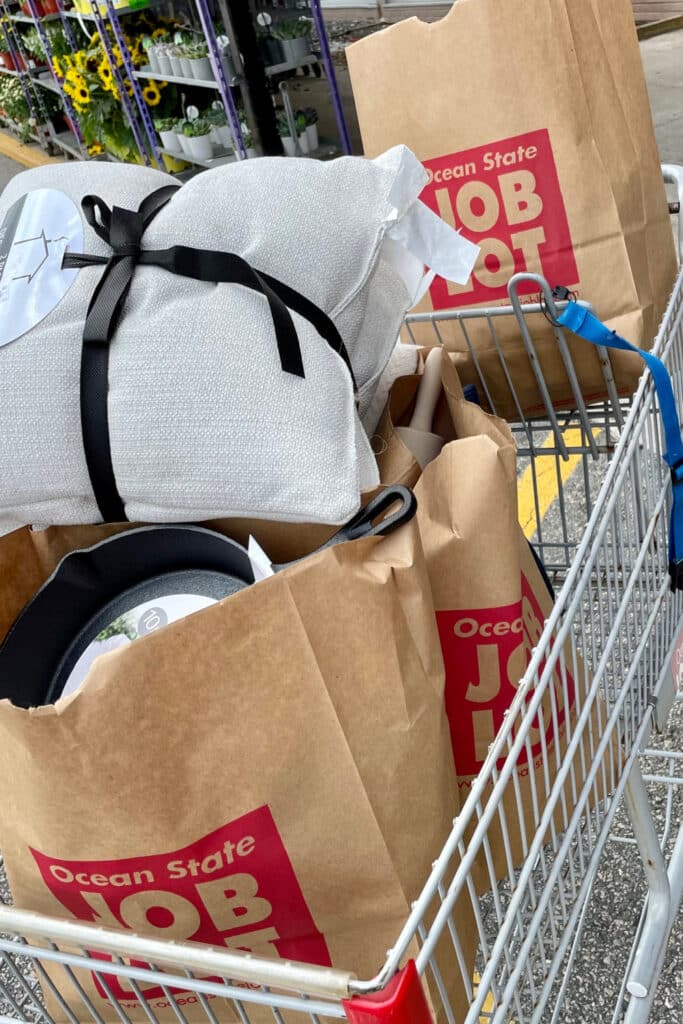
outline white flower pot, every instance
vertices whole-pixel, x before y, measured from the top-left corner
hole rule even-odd
[[[182,153],[186,155],[190,155],[189,138],[183,134],[177,133],[176,134]]]
[[[319,144],[318,125],[316,124],[306,126],[306,135],[308,143],[309,152],[313,152],[318,148]]]
[[[161,55],[157,55],[158,71],[162,76],[167,76],[172,74],[171,62],[169,56],[165,54]]]
[[[250,147],[246,149],[246,154],[248,159],[252,159],[257,157],[257,153],[255,149],[251,147]]]
[[[281,40],[286,62],[293,63],[306,56],[310,53],[310,37],[301,37],[294,39],[289,39]]]
[[[154,45],[146,51],[149,65],[152,71],[159,73],[161,69],[159,65],[159,58],[156,51]]]
[[[198,59],[194,59],[190,61],[193,77],[198,80],[205,81],[212,81],[214,76],[209,57],[203,57]]]
[[[304,132],[298,136],[298,140],[301,151],[306,156],[309,152],[309,148],[308,139],[305,129]]]
[[[231,149],[233,144],[230,129],[228,125],[218,126],[217,130],[219,138],[219,142],[221,146],[227,149]]]
[[[189,58],[181,55],[180,62],[181,60],[182,71],[183,77],[188,78],[192,78],[193,76],[191,62]]]
[[[197,160],[210,160],[213,155],[213,148],[210,136],[211,135],[207,134],[200,137],[191,137],[186,140],[190,143],[190,155]]]
[[[180,141],[180,137],[174,130],[170,130],[166,131],[160,131],[159,134],[163,148],[171,152],[182,153],[183,151]]]
[[[296,154],[296,149],[295,140],[289,136],[284,137],[280,137],[282,142],[285,156],[290,157],[294,157]]]
[[[171,70],[171,75],[178,77],[183,77],[183,72],[181,58],[170,54],[169,59]]]

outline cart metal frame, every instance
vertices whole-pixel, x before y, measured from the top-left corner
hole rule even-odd
[[[127,1024],[129,1013],[107,988],[107,975],[123,976],[140,1000],[135,1019],[157,1024],[156,1009],[142,998],[140,986],[150,981],[163,988],[165,1008],[182,1024],[198,1015],[207,1020],[314,1022],[340,1019],[365,1024],[375,1020],[404,1024],[457,1023],[436,955],[445,942],[459,967],[469,1004],[465,1024],[557,1024],[571,1020],[577,1002],[572,985],[581,968],[582,942],[608,848],[638,850],[647,894],[613,1002],[612,1023],[646,1024],[671,931],[683,894],[683,830],[676,835],[677,795],[683,782],[683,750],[657,748],[683,684],[683,593],[670,592],[667,570],[667,518],[671,496],[655,393],[646,375],[629,403],[618,400],[607,353],[601,353],[608,400],[585,408],[561,329],[555,330],[576,400],[573,412],[556,413],[547,399],[545,416],[515,424],[522,473],[531,475],[534,521],[528,530],[560,587],[548,621],[537,624],[537,642],[515,698],[410,915],[375,977],[361,980],[342,970],[274,960],[187,943],[167,942],[0,905],[0,1024],[103,1021],[82,985],[83,972],[94,975],[110,998],[109,1020]],[[530,280],[519,275],[510,282],[510,306],[407,317],[407,329],[428,321],[438,342],[443,320],[456,320],[467,340],[470,320],[487,322],[495,344],[497,317],[516,317],[532,366],[536,366],[532,327],[542,306],[519,301]],[[683,271],[678,279],[654,348],[671,371],[679,408],[683,409]],[[456,905],[463,899],[470,905],[478,937],[477,981],[466,971]],[[516,865],[509,846],[511,806],[523,826],[524,860]],[[544,509],[535,481],[549,466],[558,483],[552,508]],[[494,877],[491,835],[502,835],[508,871],[501,882]],[[663,791],[661,829],[655,824],[649,786]],[[556,308],[547,283],[532,277],[552,314]],[[523,777],[532,792],[531,810],[520,799]],[[683,174],[665,167],[665,177],[683,186]],[[418,955],[406,965],[407,950],[418,939]],[[542,772],[524,772],[535,759]],[[430,1005],[420,981],[429,982]]]

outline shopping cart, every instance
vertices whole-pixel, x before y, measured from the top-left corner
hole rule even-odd
[[[430,1024],[434,1017],[451,1024],[456,1020],[437,957],[445,942],[458,966],[469,1005],[465,1024],[528,1024],[648,1020],[669,936],[683,890],[683,836],[674,836],[683,771],[683,750],[647,748],[652,737],[664,732],[683,681],[683,592],[671,593],[667,569],[667,514],[671,496],[655,393],[646,376],[632,401],[618,400],[605,351],[601,355],[608,400],[586,409],[576,384],[563,331],[555,330],[575,396],[575,410],[557,414],[548,401],[544,416],[516,423],[521,473],[529,494],[526,529],[550,571],[558,592],[551,616],[538,626],[538,641],[505,720],[402,931],[374,979],[359,979],[342,970],[274,960],[187,943],[168,942],[37,914],[0,903],[0,1022],[103,1021],[82,983],[84,972],[95,977],[110,1006],[106,1020],[126,1022],[134,1015],[115,996],[107,979],[123,978],[137,1006],[135,1020],[163,1018],[220,1020],[293,1022],[344,1019],[357,1023]],[[498,319],[516,317],[533,364],[533,321],[542,315],[541,303],[521,303],[531,280],[551,315],[559,311],[544,280],[519,276],[510,281],[510,306],[407,317],[407,331],[424,322],[439,340],[443,320],[455,320],[467,340],[473,318],[487,325],[495,346]],[[683,278],[680,274],[655,347],[671,371],[679,408],[683,409]],[[470,904],[478,939],[477,975],[471,978],[454,909],[464,900]],[[508,844],[510,806],[520,815],[525,859],[515,866]],[[596,901],[611,891],[604,913],[609,927],[608,960],[596,947]],[[508,866],[504,879],[496,880],[491,847],[493,835],[502,837]],[[574,715],[561,721],[558,706],[570,676],[574,686]],[[629,942],[614,909],[615,893],[628,904]],[[555,479],[555,499],[547,509],[542,475]],[[531,790],[531,812],[521,804],[522,774]],[[644,883],[639,916],[632,883],[637,874]],[[142,990],[151,983],[164,997],[146,1003]],[[614,862],[621,875],[617,888],[607,886]],[[522,766],[535,760],[544,771],[528,774]],[[417,938],[420,952],[406,963],[406,953]],[[421,979],[429,981],[430,1007]]]

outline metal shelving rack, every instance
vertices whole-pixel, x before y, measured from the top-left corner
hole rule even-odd
[[[82,159],[86,154],[76,115],[69,98],[62,88],[57,78],[53,77],[53,82],[57,89],[51,90],[57,92],[60,97],[64,110],[73,128],[73,132],[56,133],[52,127],[50,142],[66,153]],[[30,17],[19,15],[10,15],[10,19],[16,22],[27,21],[33,24],[37,29],[48,63],[48,68],[51,75],[53,66],[53,54],[49,38],[44,26],[45,22],[59,20],[72,48],[75,48],[75,41],[70,28],[64,16],[60,0],[56,0],[58,14],[40,16],[35,5],[35,0],[26,0],[31,13]],[[38,104],[43,105],[38,92]]]
[[[51,52],[48,38],[43,23],[49,21],[64,20],[60,5],[58,14],[39,16],[33,0],[27,0],[31,15],[26,15],[11,11],[6,0],[0,0],[0,11],[6,20],[1,27],[10,54],[17,70],[2,68],[1,73],[16,76],[20,81],[31,117],[36,123],[36,130],[28,136],[44,148],[54,148],[79,158],[85,156],[80,136],[69,131],[57,132],[47,112],[40,89],[48,88],[59,96],[65,111],[78,133],[78,127],[70,102],[51,72]],[[40,76],[41,69],[30,66],[34,63],[24,48],[21,33],[14,28],[19,24],[28,24],[36,27],[50,65],[48,70],[49,82]],[[67,36],[73,46],[73,38],[69,30]],[[5,119],[7,126],[14,131],[14,126]]]
[[[217,37],[208,0],[184,0],[194,11],[208,48],[213,75],[212,80],[201,80],[172,75],[162,75],[147,67],[135,69],[120,20],[128,13],[134,14],[158,6],[153,2],[144,8],[114,7],[114,0],[103,0],[104,7],[96,0],[90,0],[90,11],[64,10],[61,0],[56,0],[58,12],[39,16],[35,0],[26,0],[31,15],[9,12],[9,0],[0,0],[0,11],[8,16],[9,24],[2,27],[11,54],[20,56],[17,71],[0,68],[0,73],[14,74],[20,80],[31,114],[38,127],[32,138],[46,148],[53,146],[73,157],[84,160],[87,156],[75,111],[58,78],[53,72],[52,53],[45,24],[59,20],[73,51],[77,48],[70,21],[90,22],[98,33],[110,64],[123,108],[141,158],[145,164],[163,168],[164,155],[201,167],[212,167],[248,156],[234,90],[245,88],[240,55],[233,52],[237,73],[229,77],[226,71],[222,48]],[[201,160],[163,148],[154,128],[152,117],[143,96],[142,85],[143,80],[166,81],[180,86],[197,87],[216,91],[225,109],[233,145],[232,152],[219,153],[210,160]],[[319,40],[320,56],[313,52],[293,60],[266,66],[265,72],[269,79],[301,68],[323,65],[337,124],[342,151],[348,153],[351,149],[334,67],[324,26],[320,0],[309,0],[309,7]],[[48,69],[32,69],[22,46],[20,33],[13,28],[17,23],[36,26],[48,60]],[[56,132],[40,98],[43,88],[58,95],[75,132]],[[119,68],[112,52],[115,45],[119,48],[124,66]],[[331,155],[330,147],[322,147],[315,155]],[[131,84],[130,96],[122,83],[127,76]],[[225,22],[226,6],[218,3]],[[232,39],[231,26],[226,24],[227,35]]]

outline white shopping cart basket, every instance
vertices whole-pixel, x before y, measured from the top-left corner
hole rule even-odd
[[[420,979],[427,975],[440,1019],[456,1022],[435,958],[437,944],[446,940],[459,952],[458,922],[451,912],[459,898],[471,900],[478,937],[477,978],[462,978],[470,1002],[465,1024],[566,1024],[647,1021],[683,887],[683,834],[676,836],[683,755],[670,740],[659,741],[683,681],[683,592],[670,592],[667,553],[670,477],[663,460],[657,396],[645,375],[632,402],[618,401],[606,353],[602,352],[608,401],[586,409],[577,387],[563,333],[556,330],[576,399],[573,413],[555,413],[548,401],[545,417],[514,424],[527,493],[526,526],[559,592],[512,705],[405,926],[373,979],[359,979],[341,970],[261,958],[189,943],[166,942],[32,913],[0,902],[0,1024],[103,1021],[77,978],[83,969],[93,974],[112,1004],[107,1020],[131,1019],[106,982],[112,975],[123,978],[138,1004],[136,1019],[158,1020],[141,990],[152,983],[164,991],[163,1006],[184,1024],[189,1005],[209,1022],[271,1019],[277,1024],[345,1019],[356,1023],[429,1024],[433,1019]],[[457,320],[466,340],[468,322],[476,317],[487,322],[495,345],[498,317],[516,317],[533,363],[533,321],[542,315],[540,304],[520,303],[529,278],[511,281],[509,307],[409,316],[406,326],[428,320],[438,340],[441,320]],[[655,347],[673,376],[678,409],[683,409],[683,274],[676,285]],[[508,837],[512,828],[504,810],[517,805],[526,858],[516,869],[507,849],[508,875],[498,882],[491,866],[489,892],[473,881],[473,865],[493,865],[488,836]],[[532,790],[533,822],[521,807],[518,762],[531,761],[531,733],[541,737],[543,772],[526,775]],[[560,744],[554,678],[575,678],[575,711]],[[551,315],[558,311],[546,282],[535,279]],[[405,963],[405,952],[416,937],[421,948],[416,960]],[[554,481],[554,500],[547,510],[547,477]],[[665,168],[666,180],[682,180],[676,168]]]

